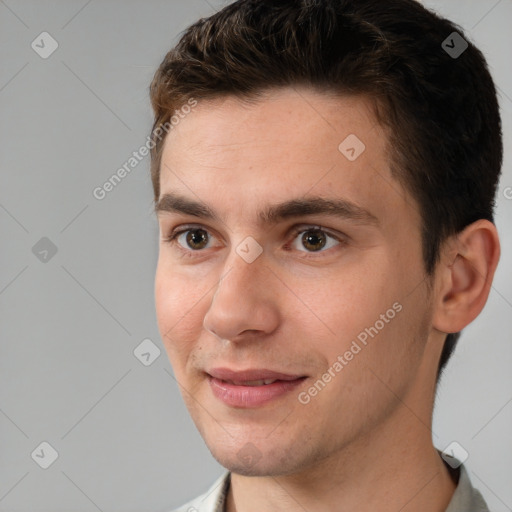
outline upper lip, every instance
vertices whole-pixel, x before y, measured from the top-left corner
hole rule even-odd
[[[226,368],[214,368],[206,372],[213,377],[221,380],[230,381],[250,381],[270,379],[290,381],[306,376],[304,375],[292,375],[265,369],[251,369],[236,371]]]

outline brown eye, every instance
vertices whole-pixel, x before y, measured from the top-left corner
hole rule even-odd
[[[308,253],[312,256],[315,252],[319,256],[327,252],[331,249],[341,248],[345,243],[343,234],[332,234],[320,226],[302,226],[304,225],[296,227],[293,231],[293,242],[290,246],[295,250],[304,253],[304,257],[307,257]]]
[[[301,239],[304,247],[312,251],[316,251],[320,250],[325,246],[327,242],[325,233],[320,230],[309,230],[305,231]]]
[[[204,248],[208,244],[207,233],[204,229],[192,229],[186,231],[186,242],[189,247],[193,249],[199,250]]]

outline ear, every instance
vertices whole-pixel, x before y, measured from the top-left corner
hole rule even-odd
[[[498,234],[495,225],[487,220],[481,219],[469,225],[461,232],[448,239],[443,245],[441,251],[441,257],[436,270],[436,294],[433,327],[444,333],[452,333],[459,332],[478,316],[487,301],[495,271],[500,257],[500,246]]]

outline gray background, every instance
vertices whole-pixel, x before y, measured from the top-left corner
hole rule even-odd
[[[158,242],[157,224],[151,212],[152,200],[148,156],[101,202],[91,192],[106,181],[145,141],[152,125],[147,86],[163,56],[190,23],[217,10],[223,2],[210,0],[164,1],[0,1],[0,167],[1,171],[0,204],[1,245],[0,256],[0,511],[167,511],[204,491],[223,470],[210,455],[184,407],[156,326],[153,291]],[[502,241],[502,257],[489,301],[482,315],[465,331],[438,392],[433,431],[435,444],[440,450],[456,439],[469,453],[470,476],[495,512],[512,511],[512,384],[511,371],[512,283],[510,277],[512,242],[512,195],[511,151],[512,75],[510,71],[512,4],[511,0],[468,1],[424,2],[460,25],[485,54],[500,92],[506,152],[496,218]],[[30,47],[33,40],[45,30],[60,44],[52,55],[44,60]],[[59,454],[49,469],[42,469],[30,455],[46,440]],[[135,348],[148,337],[162,352],[148,367],[133,355]],[[42,262],[31,249],[45,236],[58,248]]]

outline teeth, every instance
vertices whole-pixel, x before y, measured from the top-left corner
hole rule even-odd
[[[266,385],[270,384],[274,382],[279,379],[261,379],[263,380],[243,381],[227,381],[228,383],[236,385],[253,386],[257,386]]]

